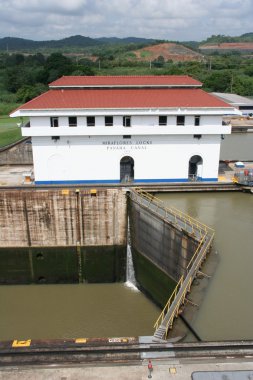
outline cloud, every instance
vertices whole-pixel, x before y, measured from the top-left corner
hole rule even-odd
[[[126,37],[130,36],[177,40],[201,40],[213,34],[236,35],[251,31],[251,21],[253,10],[253,0],[212,0],[210,2],[199,0],[87,0],[0,0],[1,13],[0,18],[0,37],[14,36],[38,40],[49,39],[57,39],[77,34],[93,37],[108,36]]]

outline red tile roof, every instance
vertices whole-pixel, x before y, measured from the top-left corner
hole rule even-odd
[[[207,93],[200,89],[153,89],[148,88],[144,89],[60,89],[50,90],[19,107],[18,110],[36,110],[59,109],[111,109],[118,108],[122,109],[141,108],[164,108],[185,107],[190,108],[195,107],[199,108],[204,107],[218,108],[221,107],[232,108],[227,103]]]
[[[161,76],[64,76],[49,84],[50,87],[99,87],[128,86],[193,86],[193,87],[202,85],[202,83],[186,75],[177,76],[175,75],[165,75]]]

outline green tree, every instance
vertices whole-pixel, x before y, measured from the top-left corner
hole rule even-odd
[[[44,82],[49,83],[64,75],[70,75],[74,68],[72,61],[68,58],[60,53],[52,53],[47,59],[45,64],[44,77]]]
[[[217,92],[230,92],[232,76],[231,72],[222,70],[222,72],[216,71],[208,75],[204,81],[204,86],[208,91]]]
[[[39,83],[37,84],[32,86],[30,85],[25,85],[18,90],[16,95],[17,97],[17,101],[24,102],[26,102],[34,98],[44,92],[47,91],[48,87],[46,85]]]

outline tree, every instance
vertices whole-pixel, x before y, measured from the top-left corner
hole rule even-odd
[[[17,100],[21,102],[26,102],[34,98],[44,92],[49,88],[43,84],[39,83],[33,86],[29,85],[25,85],[18,90],[16,96],[17,94]]]
[[[224,71],[219,72],[219,71],[212,72],[208,75],[204,81],[204,86],[208,91],[217,92],[230,92],[231,84],[231,80],[232,76],[231,72],[222,70]]]
[[[46,80],[47,83],[51,82],[60,77],[64,75],[70,75],[74,68],[73,65],[72,61],[68,58],[60,53],[52,53],[47,59],[45,65],[45,71],[44,76]]]

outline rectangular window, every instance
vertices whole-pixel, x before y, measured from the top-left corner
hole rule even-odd
[[[126,127],[131,127],[131,116],[123,116],[123,126]]]
[[[185,116],[180,115],[178,116],[177,117],[177,125],[180,126],[185,125]]]
[[[51,127],[59,127],[58,117],[51,117],[50,119],[50,123]]]
[[[123,135],[123,139],[131,139],[131,135]]]
[[[105,116],[105,126],[113,126],[113,116]]]
[[[87,125],[88,127],[92,127],[95,126],[95,117],[93,116],[88,116],[87,119]]]
[[[196,114],[194,124],[195,126],[199,126],[200,124],[200,117],[201,116],[197,115]]]
[[[77,127],[77,117],[70,117],[68,118],[69,120],[69,127]]]
[[[167,125],[167,116],[159,116],[159,124],[160,126]]]

